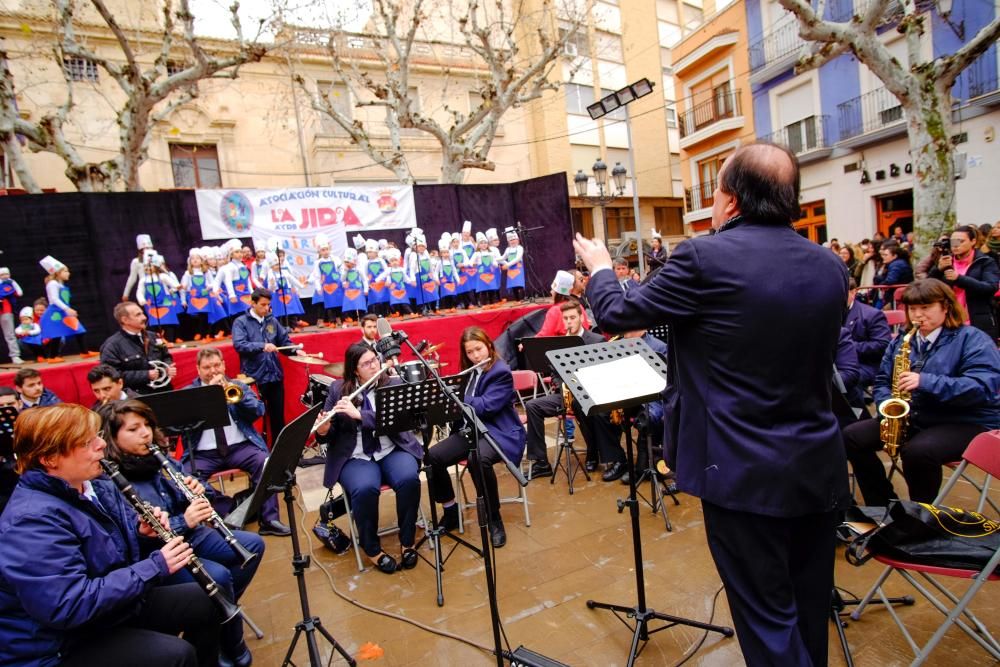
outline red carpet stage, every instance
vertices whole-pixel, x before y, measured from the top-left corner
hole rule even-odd
[[[404,330],[414,344],[426,338],[431,344],[443,344],[439,351],[441,361],[447,364],[442,370],[442,374],[451,374],[459,370],[458,338],[464,328],[475,325],[481,326],[493,340],[502,333],[511,322],[532,311],[550,304],[540,304],[472,312],[440,317],[427,317],[401,322],[397,320],[392,321],[393,327]],[[99,362],[95,358],[55,365],[34,365],[41,373],[45,387],[53,391],[64,401],[91,406],[95,400],[86,378],[87,372]],[[324,330],[292,334],[293,342],[305,344],[304,351],[310,354],[322,354],[327,363],[342,362],[347,347],[361,338],[357,327],[346,329]],[[322,366],[296,363],[281,355],[286,381],[286,419],[290,420],[305,410],[299,399],[306,387],[308,374],[325,374]],[[178,372],[174,386],[179,389],[185,387],[197,377],[195,357],[199,346],[195,343],[192,347],[172,349]],[[239,373],[239,361],[230,341],[225,341],[212,344],[223,352],[229,378]],[[15,371],[0,372],[0,385],[13,386]],[[409,350],[404,350],[402,361],[414,358]]]

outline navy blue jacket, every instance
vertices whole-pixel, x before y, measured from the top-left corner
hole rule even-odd
[[[971,324],[995,338],[999,335],[993,308],[993,296],[1000,285],[1000,268],[992,257],[975,249],[975,255],[965,275],[960,275],[953,281],[946,280],[943,272],[935,266],[928,272],[928,277],[941,280],[953,288],[962,288],[965,292],[966,303]]]
[[[30,409],[30,407],[46,407],[62,403],[62,400],[53,392],[45,387],[39,399],[37,404],[29,407],[25,407],[25,409]],[[23,402],[23,397],[20,398]]]
[[[480,378],[472,395],[465,398],[465,403],[471,407],[508,458],[515,464],[520,461],[526,444],[526,432],[513,405],[515,397],[512,372],[505,362],[498,358],[489,369]],[[615,282],[620,293],[621,287]]]
[[[861,368],[860,385],[866,387],[872,383],[885,351],[892,338],[891,331],[883,312],[855,299],[848,311],[845,324],[854,342]]]
[[[842,327],[836,350],[835,361],[836,369],[845,387],[847,402],[853,407],[864,408],[864,403],[863,385],[860,383],[862,367],[858,360],[857,347],[846,327]]]
[[[763,225],[744,220],[720,233],[681,242],[664,267],[648,283],[623,294],[611,271],[596,271],[586,289],[602,329],[611,333],[670,324],[669,362],[670,382],[664,440],[677,448],[672,463],[680,489],[728,509],[781,517],[800,516],[844,507],[849,502],[846,459],[831,401],[834,358],[847,301],[847,273],[843,262],[831,252],[802,238],[789,226]]]
[[[885,271],[877,274],[873,279],[873,284],[898,285],[907,284],[913,281],[913,271],[908,261],[898,257],[885,266]]]
[[[324,486],[329,488],[338,482],[342,468],[351,457],[357,445],[358,422],[345,414],[339,414],[332,418],[330,430],[324,438],[328,443],[324,476]],[[423,447],[417,442],[412,432],[404,431],[389,436],[396,446],[409,453],[419,460],[423,458]],[[340,399],[344,381],[338,380],[331,385],[322,411],[329,412]],[[374,430],[377,422],[374,409],[361,408],[361,418],[361,429]],[[393,376],[385,386],[403,384],[403,379]],[[373,394],[371,400],[375,400]]]
[[[121,624],[139,610],[143,597],[169,570],[159,550],[141,560],[137,530],[137,517],[111,481],[101,477],[92,482],[101,506],[97,506],[63,481],[36,469],[23,474],[0,520],[0,665],[58,665],[60,654],[71,650],[74,638]]]
[[[260,322],[253,318],[248,311],[235,320],[232,327],[232,345],[239,355],[241,372],[253,378],[259,384],[279,382],[283,379],[283,371],[277,353],[266,353],[262,351],[267,342],[279,347],[292,345],[287,332],[277,319],[271,313]],[[295,354],[295,350],[282,350],[287,355]]]
[[[918,389],[912,393],[909,418],[911,425],[918,428],[942,424],[967,423],[978,424],[988,429],[1000,429],[1000,353],[992,339],[985,333],[974,327],[964,325],[956,329],[943,329],[927,354],[920,371],[920,383]],[[904,338],[900,335],[889,345],[874,383],[873,393],[876,406],[891,396],[891,382],[895,357]],[[911,370],[918,370],[914,366],[918,361],[916,346],[911,340]]]
[[[257,432],[253,425],[258,418],[264,415],[265,409],[264,404],[253,390],[244,384],[234,380],[228,380],[244,389],[242,399],[237,403],[227,405],[231,419],[246,439],[261,449],[267,452],[267,446],[261,434]],[[192,441],[183,438],[184,453],[182,459],[186,470],[190,457],[189,453],[192,446],[196,446],[205,430],[201,429],[191,433]],[[188,388],[202,386],[201,378],[196,378]],[[239,443],[228,443],[234,445]]]

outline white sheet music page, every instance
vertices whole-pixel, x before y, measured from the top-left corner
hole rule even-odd
[[[626,357],[579,369],[576,373],[576,377],[596,404],[602,405],[663,392],[666,386],[666,380],[657,372],[639,355],[631,355]]]

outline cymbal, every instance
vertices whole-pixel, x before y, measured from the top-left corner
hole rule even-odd
[[[427,348],[424,352],[424,354],[431,354],[435,352],[446,345],[443,341],[442,343],[435,344]]]
[[[344,362],[333,362],[325,365],[323,370],[327,374],[334,377],[342,378],[344,374]]]
[[[327,363],[325,359],[320,355],[315,356],[307,355],[297,355],[286,357],[290,360],[298,363],[309,364],[315,364],[319,365]]]

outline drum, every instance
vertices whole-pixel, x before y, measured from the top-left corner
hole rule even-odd
[[[397,366],[397,374],[404,382],[411,383],[419,383],[424,381],[427,377],[425,368],[421,362],[417,361],[412,361],[401,364]]]
[[[335,380],[334,378],[326,375],[318,374],[310,374],[308,380],[307,387],[300,400],[305,406],[310,407],[317,405],[322,405],[325,401],[331,385]]]

